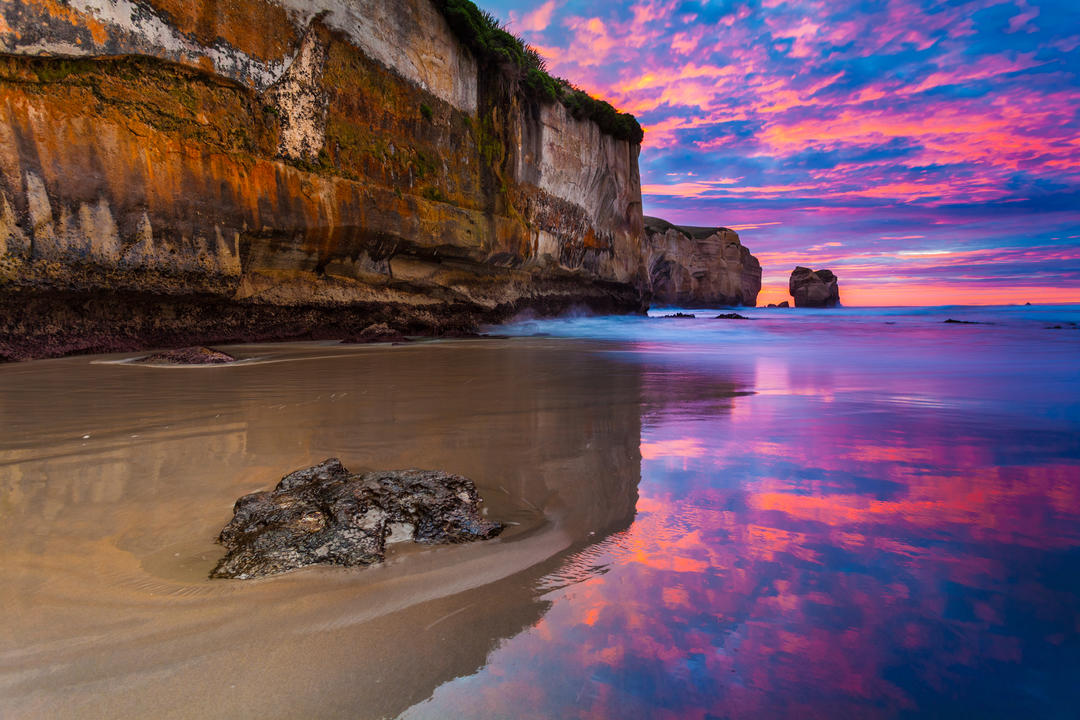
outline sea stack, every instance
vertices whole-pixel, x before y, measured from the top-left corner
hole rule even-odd
[[[816,271],[801,266],[795,268],[791,275],[789,283],[789,292],[794,298],[795,307],[838,307],[840,303],[838,280],[834,273],[826,269]]]

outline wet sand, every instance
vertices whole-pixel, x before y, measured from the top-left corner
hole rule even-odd
[[[392,717],[430,696],[439,684],[476,671],[499,642],[534,624],[548,606],[535,585],[565,557],[628,527],[634,516],[640,472],[640,370],[605,358],[586,342],[538,339],[422,343],[390,347],[295,344],[221,347],[246,361],[232,366],[164,368],[117,363],[133,355],[71,358],[0,367],[0,544],[0,597],[6,618],[0,640],[0,716],[21,718],[96,717]],[[213,542],[239,495],[274,486],[281,474],[337,456],[352,470],[433,467],[473,478],[493,518],[512,524],[497,541],[450,547],[396,546],[386,564],[366,569],[311,568],[272,578],[243,582],[206,579],[223,550]]]

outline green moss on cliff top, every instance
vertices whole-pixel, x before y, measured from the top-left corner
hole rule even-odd
[[[643,130],[633,115],[619,112],[607,102],[594,98],[574,86],[567,80],[551,76],[547,71],[545,61],[534,49],[507,31],[493,15],[479,8],[470,0],[434,0],[460,41],[472,51],[482,65],[497,70],[515,81],[521,92],[528,97],[546,103],[561,102],[577,120],[587,119],[596,123],[602,131],[618,139],[640,144],[643,138]]]

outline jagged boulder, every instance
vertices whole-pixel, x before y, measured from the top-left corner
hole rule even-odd
[[[645,255],[653,304],[685,307],[711,307],[737,305],[755,306],[761,286],[761,267],[759,262],[741,242],[737,232],[726,228],[680,227],[658,218],[645,217]]]
[[[793,271],[789,281],[789,292],[794,298],[795,307],[834,307],[840,304],[838,280],[834,273],[826,269],[814,271],[808,268],[799,266]]]
[[[469,478],[438,471],[410,470],[351,473],[336,459],[329,459],[318,465],[286,475],[272,492],[258,492],[239,498],[234,507],[234,517],[220,533],[219,540],[229,551],[210,574],[212,578],[251,579],[315,564],[329,564],[345,566],[369,565],[384,560],[387,543],[410,540],[422,543],[458,543],[492,538],[501,532],[503,525],[483,519],[478,508],[482,501]]]

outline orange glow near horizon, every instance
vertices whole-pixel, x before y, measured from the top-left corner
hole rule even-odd
[[[840,277],[841,304],[852,307],[973,305],[1048,304],[1080,304],[1080,288],[1053,288],[1033,286],[993,287],[967,286],[944,283],[921,283],[901,284],[865,282],[846,282]],[[758,297],[758,307],[793,300],[786,285],[764,285]]]

